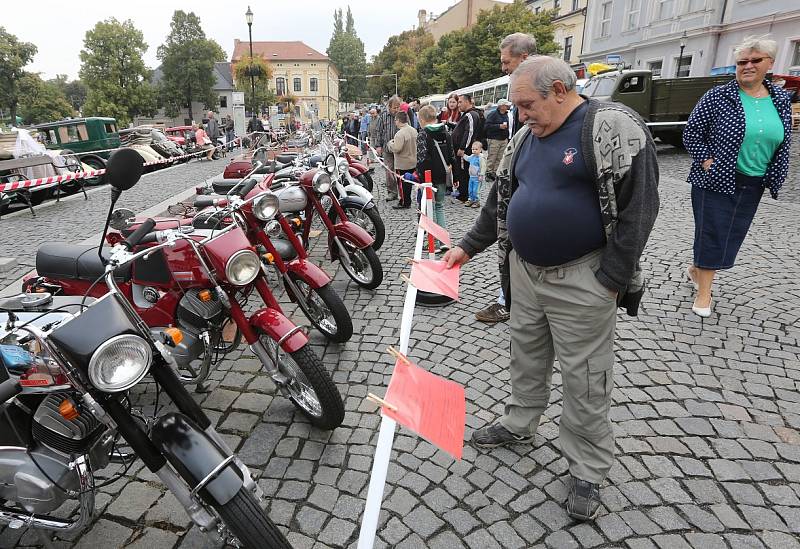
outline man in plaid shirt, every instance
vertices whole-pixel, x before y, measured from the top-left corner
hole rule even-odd
[[[377,153],[382,156],[386,169],[386,179],[387,201],[398,200],[398,186],[394,172],[394,155],[386,148],[386,144],[392,139],[398,131],[394,119],[394,115],[399,111],[402,101],[400,97],[394,94],[388,101],[385,109],[379,116],[377,122],[377,133],[374,145]]]

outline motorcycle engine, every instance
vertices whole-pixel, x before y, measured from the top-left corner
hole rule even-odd
[[[105,429],[104,425],[97,421],[91,413],[79,413],[71,419],[66,419],[59,409],[60,405],[67,399],[67,395],[55,393],[47,396],[39,406],[34,415],[31,428],[33,436],[37,441],[58,452],[69,455],[86,454]]]
[[[182,328],[186,329],[195,334],[198,334],[209,329],[209,324],[222,324],[224,313],[224,307],[213,290],[190,289],[185,294],[179,303],[177,310],[177,325]]]

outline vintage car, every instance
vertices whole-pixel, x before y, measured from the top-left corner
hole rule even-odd
[[[79,160],[91,169],[103,169],[111,153],[110,149],[119,148],[121,143],[115,118],[97,117],[81,118],[69,119],[32,126],[38,131],[40,140],[48,149],[78,153]],[[83,181],[88,185],[101,184],[104,180],[104,175],[92,178],[88,178]]]
[[[194,137],[194,132],[192,126],[178,126],[167,128],[164,131],[168,139],[183,147],[189,142],[193,141]]]

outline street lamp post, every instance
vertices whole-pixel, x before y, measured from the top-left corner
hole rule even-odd
[[[249,42],[250,64],[248,72],[249,72],[250,78],[252,98],[251,109],[251,115],[256,118],[256,108],[255,85],[252,62],[253,60],[252,33],[253,12],[251,10],[249,5],[246,14],[246,21],[248,25],[249,35]]]
[[[676,69],[676,78],[678,78],[683,58],[683,53],[686,45],[685,41],[686,37],[686,32],[684,31],[681,37],[680,44],[680,50],[678,62]]]

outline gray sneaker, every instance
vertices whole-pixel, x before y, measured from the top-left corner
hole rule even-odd
[[[598,513],[601,502],[599,494],[599,485],[570,476],[570,488],[566,504],[566,509],[569,515],[576,520],[585,521],[589,521],[594,520]]]
[[[475,318],[479,321],[487,323],[494,323],[507,321],[509,319],[510,315],[504,305],[495,302],[491,305],[475,314]]]
[[[484,448],[494,448],[510,444],[529,443],[534,440],[534,436],[527,436],[515,435],[502,426],[499,421],[491,425],[475,431],[472,436],[472,441],[474,445]]]

